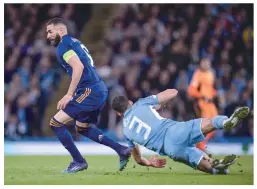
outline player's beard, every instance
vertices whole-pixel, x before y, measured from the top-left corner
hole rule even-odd
[[[61,36],[57,33],[55,39],[51,41],[51,44],[55,46],[56,47],[57,47],[61,40]]]

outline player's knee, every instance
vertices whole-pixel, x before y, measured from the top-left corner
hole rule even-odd
[[[202,121],[202,127],[204,127],[212,125],[212,119],[207,118],[203,118]]]
[[[52,117],[49,124],[51,127],[59,127],[64,126],[64,124],[60,122],[53,117]]]
[[[87,131],[88,129],[88,127],[83,127],[76,125],[75,129],[76,129],[77,132],[81,134]]]
[[[201,129],[202,132],[204,136],[205,136],[211,132],[215,130],[215,129],[212,124],[212,119],[206,118],[202,118]]]

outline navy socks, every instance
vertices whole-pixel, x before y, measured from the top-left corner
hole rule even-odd
[[[73,158],[73,160],[80,163],[85,162],[85,161],[79,151],[75,145],[71,135],[70,133],[65,126],[62,125],[64,124],[61,124],[62,126],[57,127],[51,126],[52,130],[54,131],[57,137],[62,144],[69,152]],[[55,122],[59,123],[60,124],[58,121],[53,118]]]
[[[77,129],[78,132],[84,136],[87,137],[92,140],[98,143],[102,144],[111,148],[116,151],[120,156],[121,154],[121,150],[125,148],[117,142],[115,142],[108,137],[104,135],[101,131],[96,128],[90,127],[85,128],[81,127],[80,127],[76,125]]]

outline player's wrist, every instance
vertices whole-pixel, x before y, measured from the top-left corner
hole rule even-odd
[[[155,166],[153,162],[152,159],[149,159],[148,162],[148,166],[152,167],[156,167]]]

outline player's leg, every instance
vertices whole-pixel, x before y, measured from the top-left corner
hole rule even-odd
[[[76,123],[76,128],[77,132],[86,137],[100,144],[102,144],[111,148],[117,152],[120,158],[120,170],[124,169],[128,162],[131,154],[131,150],[127,147],[119,144],[111,139],[98,129],[93,127],[92,127],[90,123],[96,123],[99,112],[100,111],[91,111],[93,112],[88,112],[83,115],[83,117],[79,116],[78,117]]]
[[[70,133],[67,129],[64,123],[65,123],[72,118],[71,117],[61,110],[50,120],[50,125],[52,129],[56,135],[59,140],[62,144],[68,151],[73,158],[73,161],[68,168],[68,169],[62,172],[75,172],[87,169],[88,166],[87,163],[80,153],[76,146],[75,145],[72,137]]]
[[[246,118],[249,113],[249,108],[247,107],[240,107],[228,118],[227,116],[223,116],[219,115],[211,119],[205,118],[202,119],[201,128],[202,134],[205,136],[210,133],[217,129],[222,129],[229,130],[235,127],[245,118]]]
[[[120,156],[120,163],[121,167],[126,166],[127,163],[130,156],[130,149],[115,142],[110,139],[104,135],[101,131],[96,128],[89,126],[97,123],[98,117],[100,112],[104,105],[108,95],[108,91],[99,90],[97,85],[89,89],[90,88],[86,88],[84,93],[78,93],[68,104],[63,110],[65,112],[76,121],[78,130],[79,133],[85,136],[94,141],[110,147],[116,151],[117,151]]]
[[[229,166],[230,166],[236,162],[237,157],[234,155],[226,156],[224,159],[220,160],[214,160],[202,151],[197,148],[193,147],[187,147],[184,152],[187,156],[188,154],[188,165],[200,171],[211,174],[228,174],[229,172]]]
[[[202,102],[204,104],[200,104],[201,110],[201,117],[204,118],[212,118],[216,116],[217,116],[218,112],[217,114],[217,108],[216,110],[215,104],[212,103]],[[205,136],[205,140],[202,141],[196,144],[197,147],[205,152],[207,152],[206,146],[207,148],[207,143],[213,136],[215,131],[213,131],[209,133]]]
[[[193,169],[197,169],[204,172],[212,174],[212,159],[201,150],[195,147],[190,147],[182,145],[171,145],[169,146],[165,146],[165,154],[169,156],[172,159],[177,162],[183,163],[193,168]]]
[[[229,155],[227,156],[223,159],[217,160],[219,159],[214,160],[207,155],[205,154],[200,161],[197,167],[198,170],[208,173],[213,174],[229,174],[229,167],[235,163],[237,159],[237,156],[235,155]]]
[[[197,167],[198,170],[203,172],[216,175],[217,174],[228,174],[228,169],[224,170],[220,170],[212,167],[212,164],[210,160],[204,156],[203,156],[200,161]]]
[[[218,115],[218,111],[214,103],[212,103],[210,107],[210,112],[209,110],[206,116],[206,117],[211,118],[212,118]],[[213,131],[206,135],[206,137],[205,142],[206,140],[205,148],[205,152],[208,153],[207,144],[212,137],[214,136],[215,132],[216,131]]]
[[[197,169],[203,172],[213,174],[215,173],[216,175],[216,171],[214,169],[213,171],[212,165],[212,161],[213,161],[208,155],[204,154],[200,160],[198,166],[197,164]]]
[[[107,146],[111,148],[117,152],[120,156],[123,156],[124,154],[129,154],[131,153],[125,153],[127,149],[127,151],[130,152],[128,148],[124,146],[119,144],[120,143],[115,142],[111,139],[108,136],[104,135],[104,133],[98,129],[91,126],[93,124],[86,123],[82,123],[78,121],[76,121],[76,128],[77,132],[84,136],[85,136],[96,142]],[[125,152],[124,151],[125,149]]]
[[[207,118],[206,115],[208,112],[207,106],[208,106],[207,102],[201,100],[198,102],[199,112],[200,115],[198,116],[201,118]],[[206,137],[204,140],[196,144],[196,147],[200,149],[205,152],[206,152],[206,144],[207,142]]]

